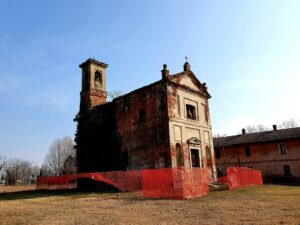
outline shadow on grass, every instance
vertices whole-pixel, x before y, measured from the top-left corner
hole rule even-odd
[[[114,191],[88,191],[84,191],[76,189],[69,189],[67,190],[30,190],[26,191],[12,192],[0,193],[0,201],[3,200],[14,200],[31,199],[43,197],[62,196],[82,196],[92,194],[103,194],[111,193],[113,194],[118,192]]]

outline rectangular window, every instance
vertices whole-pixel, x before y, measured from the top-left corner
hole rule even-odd
[[[186,103],[186,108],[187,118],[189,119],[196,120],[196,110],[194,106],[187,104]]]
[[[221,148],[216,148],[215,155],[217,159],[220,159],[221,158],[220,149]]]
[[[139,122],[145,122],[146,118],[146,113],[145,109],[141,109],[140,111],[139,109]]]
[[[192,167],[200,167],[199,151],[200,150],[194,149],[189,150],[191,151],[191,155]]]
[[[250,157],[251,156],[250,147],[245,147],[245,157]]]
[[[279,153],[282,154],[287,154],[287,150],[286,149],[285,144],[279,144]]]
[[[283,167],[284,171],[284,175],[287,176],[291,176],[290,166],[288,165],[284,165]]]

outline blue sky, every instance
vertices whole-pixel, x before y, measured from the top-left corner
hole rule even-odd
[[[21,1],[1,0],[0,6],[0,154],[9,157],[19,157],[41,164],[53,140],[66,135],[74,136],[76,125],[73,120],[79,108],[79,98],[81,75],[78,65],[91,56],[110,65],[107,74],[107,89],[127,92],[160,79],[160,71],[166,62],[171,73],[180,72],[187,55],[194,72],[201,82],[206,82],[212,97],[210,101],[210,109],[214,133],[235,134],[243,127],[250,124],[262,124],[269,126],[290,118],[299,119],[300,105],[298,99],[300,95],[300,0],[244,0],[212,1],[188,0],[140,1],[136,0],[86,1],[80,0],[32,1],[34,0]]]

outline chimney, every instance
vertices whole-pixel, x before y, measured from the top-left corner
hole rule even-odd
[[[169,70],[167,70],[167,65],[165,64],[163,64],[163,70],[161,70],[162,75],[162,79],[166,79],[169,75]]]
[[[277,131],[277,125],[275,125],[277,124],[273,125],[273,130],[276,131]]]
[[[243,127],[242,132],[243,135],[246,134],[246,129],[244,128]]]

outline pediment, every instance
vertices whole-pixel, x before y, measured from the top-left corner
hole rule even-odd
[[[179,82],[180,85],[188,86],[188,87],[198,91],[200,91],[199,84],[200,86],[200,82],[196,79],[192,77],[188,76],[184,76]]]
[[[204,82],[203,85],[197,78],[193,72],[186,73],[188,72],[183,72],[173,76],[171,76],[171,80],[181,86],[186,87],[200,93],[207,95],[209,98],[210,96],[208,92],[207,93],[207,88]]]
[[[199,138],[193,137],[187,140],[187,142],[188,144],[199,145],[201,144],[201,140],[197,139]]]

